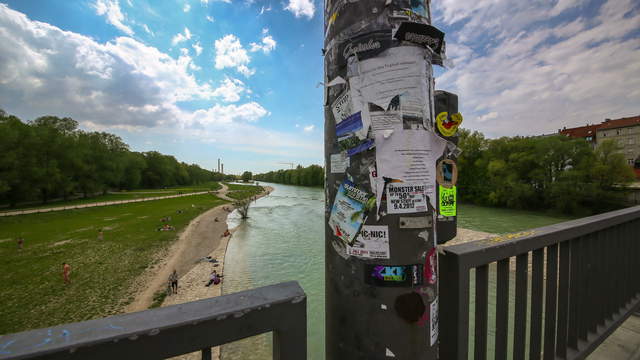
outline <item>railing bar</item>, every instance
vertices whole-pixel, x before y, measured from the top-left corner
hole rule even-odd
[[[530,336],[530,347],[529,356],[530,360],[536,360],[540,359],[541,347],[542,323],[542,311],[544,284],[543,280],[544,264],[544,249],[538,249],[533,251],[532,256],[532,270],[531,313]]]
[[[544,360],[554,360],[555,358],[556,323],[557,295],[558,256],[558,245],[556,244],[546,248],[547,251],[546,256],[546,279],[545,300],[544,343]]]
[[[513,359],[525,359],[525,349],[527,313],[528,262],[529,252],[516,256],[516,293],[514,311],[514,338]]]
[[[587,330],[589,326],[589,320],[588,312],[589,308],[588,304],[589,298],[589,287],[588,278],[589,274],[588,265],[589,258],[588,257],[588,247],[591,236],[591,234],[580,239],[578,243],[579,251],[579,268],[580,273],[578,277],[580,285],[579,286],[580,290],[579,293],[580,299],[578,303],[579,306],[577,314],[578,318],[578,331],[577,335],[580,340],[587,341]]]
[[[212,353],[211,348],[206,348],[201,350],[201,359],[204,360],[212,360]]]
[[[616,280],[616,266],[619,259],[614,258],[617,254],[615,243],[616,234],[615,233],[615,227],[606,228],[606,244],[605,253],[609,259],[609,268],[607,274],[608,291],[607,292],[607,320],[615,320],[615,312],[616,304],[615,300]]]
[[[440,282],[449,285],[440,287],[440,297],[447,300],[440,303],[440,307],[439,311],[441,315],[440,326],[440,357],[453,360],[465,360],[468,358],[469,314],[469,296],[470,280],[469,269],[465,264],[460,264],[460,258],[457,254],[447,253],[443,256],[439,256]]]
[[[594,233],[589,236],[588,241],[587,262],[588,274],[586,282],[588,286],[587,292],[588,310],[587,308],[588,325],[587,332],[597,333],[597,326],[599,313],[598,308],[598,289],[601,276],[598,272],[597,266],[599,262],[597,260],[597,251],[598,233]]]
[[[570,271],[570,242],[568,241],[560,243],[559,273],[558,294],[557,332],[556,354],[562,358],[566,358],[567,353],[568,307],[569,303]]]
[[[640,254],[640,237],[637,235],[640,234],[640,220],[635,220],[637,221],[633,221],[632,231],[632,235],[630,238],[633,243],[634,250],[632,254]],[[640,273],[640,261],[633,261],[634,267],[636,267],[632,269],[632,277],[635,281],[634,292],[633,291],[634,298],[640,291],[640,276],[635,275]]]
[[[596,247],[599,254],[599,261],[596,262],[598,274],[597,278],[597,284],[600,294],[605,294],[607,293],[610,282],[606,281],[608,277],[606,272],[611,260],[610,255],[606,251],[606,242],[607,238],[606,233],[607,230],[602,230],[597,233],[598,242]],[[605,321],[608,315],[607,303],[607,299],[600,299],[600,302],[597,307],[598,317],[598,326],[605,326]]]
[[[569,241],[570,250],[569,251],[569,267],[570,271],[569,276],[569,303],[568,312],[567,345],[574,349],[577,349],[577,345],[580,310],[580,303],[582,299],[580,277],[585,275],[580,271],[581,254],[580,247],[581,238],[577,238]]]
[[[624,305],[626,306],[633,297],[632,284],[633,280],[631,270],[633,266],[634,257],[638,255],[631,252],[632,247],[631,240],[633,235],[631,231],[631,223],[629,222],[623,225],[625,230],[624,233],[623,241],[625,252],[625,279],[624,283],[625,289],[625,294]]]
[[[509,307],[509,268],[510,258],[500,260],[497,264],[496,281],[497,290],[496,291],[496,316],[495,339],[495,360],[506,360],[507,358],[508,321]]]
[[[476,275],[475,281],[476,285],[475,296],[475,327],[474,360],[485,360],[487,355],[487,332],[488,310],[488,281],[489,265],[485,265],[475,269]]]

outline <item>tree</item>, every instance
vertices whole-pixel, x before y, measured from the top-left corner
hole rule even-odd
[[[241,175],[241,179],[245,182],[252,180],[253,176],[252,172],[248,171],[246,171]]]
[[[242,219],[246,219],[250,216],[248,216],[249,208],[251,203],[251,199],[244,199],[242,200],[238,200],[233,203],[233,204],[237,209],[240,214]]]

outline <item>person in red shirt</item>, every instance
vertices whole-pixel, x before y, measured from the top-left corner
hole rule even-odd
[[[63,275],[64,283],[66,284],[70,284],[70,280],[71,266],[65,262],[63,262]]]

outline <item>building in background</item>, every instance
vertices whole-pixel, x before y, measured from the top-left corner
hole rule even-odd
[[[577,138],[582,138],[591,144],[592,148],[595,148],[597,144],[597,130],[602,124],[588,124],[585,126],[567,129],[566,127],[558,130],[558,133],[564,135],[568,137]]]
[[[622,149],[621,151],[624,155],[629,165],[633,166],[636,160],[640,155],[640,116],[634,116],[636,117],[631,117],[612,120],[611,119],[607,119],[598,126],[596,136],[597,144],[599,144],[606,140],[611,139],[616,140]]]

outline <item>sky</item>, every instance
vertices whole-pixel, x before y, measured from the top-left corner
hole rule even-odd
[[[215,169],[221,157],[227,173],[262,172],[289,167],[289,163],[305,165],[323,164],[323,87],[323,35],[322,2],[315,0],[120,0],[63,1],[21,0],[0,3],[0,108],[26,121],[45,115],[75,118],[84,130],[117,133],[135,152],[156,150],[209,169]],[[433,24],[446,33],[448,68],[435,67],[436,88],[457,93],[466,128],[483,132],[488,137],[547,134],[562,128],[597,123],[605,119],[640,115],[640,2],[633,0],[434,0],[432,4]]]

